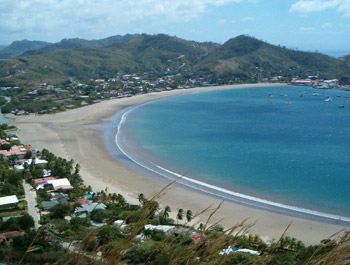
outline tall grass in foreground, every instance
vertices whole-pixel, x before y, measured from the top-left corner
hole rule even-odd
[[[144,225],[149,223],[151,218],[160,209],[157,201],[162,197],[171,183],[159,192],[153,195],[149,200],[145,199],[140,203],[140,207],[129,215],[124,221],[128,225],[125,230],[117,229],[106,237],[100,234],[104,231],[100,229],[93,229],[86,235],[77,247],[74,243],[77,235],[82,227],[82,223],[69,243],[65,246],[67,250],[66,254],[57,264],[180,264],[251,264],[307,264],[311,265],[342,264],[350,264],[350,232],[342,231],[325,240],[317,247],[306,248],[298,253],[299,261],[294,261],[290,258],[297,255],[298,248],[286,244],[287,240],[286,234],[291,224],[286,229],[278,241],[269,246],[265,245],[258,247],[259,241],[256,242],[256,248],[261,252],[260,256],[255,256],[243,253],[238,253],[226,255],[221,253],[222,250],[239,243],[255,223],[249,223],[245,220],[223,231],[215,230],[220,221],[212,223],[212,218],[221,207],[222,203],[213,209],[209,207],[194,214],[194,219],[209,212],[209,216],[204,225],[196,223],[191,224],[187,222],[179,226],[171,233],[156,240],[150,240],[147,236],[139,237],[144,232]],[[200,236],[199,242],[195,244],[189,236],[191,230],[197,232]],[[26,252],[32,251],[35,239]],[[43,233],[44,227],[37,231]],[[183,227],[189,228],[183,233]],[[25,259],[25,254],[19,264]],[[131,218],[134,222],[128,222]]]

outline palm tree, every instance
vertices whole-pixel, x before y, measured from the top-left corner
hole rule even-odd
[[[118,197],[116,193],[114,193],[111,195],[111,199],[113,203],[117,201],[118,199]]]
[[[138,199],[140,204],[143,205],[146,199],[143,193],[139,193],[141,194],[138,194]]]
[[[127,205],[126,204],[126,201],[124,197],[120,194],[119,195],[118,193],[117,198],[118,205],[123,206]]]
[[[189,223],[192,219],[193,217],[193,214],[191,210],[187,210],[186,213],[186,218]]]
[[[178,211],[176,218],[177,218],[177,222],[178,224],[178,220],[182,220],[184,215],[184,211],[181,207]]]
[[[80,170],[80,165],[77,163],[75,166],[75,174],[78,174]]]
[[[198,230],[203,231],[204,227],[203,223],[199,223],[201,224],[199,225]]]
[[[166,206],[164,209],[163,214],[164,219],[168,219],[169,218],[169,214],[171,211],[171,210],[170,206]]]

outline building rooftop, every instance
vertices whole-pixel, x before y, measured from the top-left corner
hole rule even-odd
[[[17,197],[16,195],[12,195],[10,196],[0,197],[0,206],[11,205],[11,204],[15,204],[19,202]]]

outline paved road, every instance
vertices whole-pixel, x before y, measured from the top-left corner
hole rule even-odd
[[[35,206],[37,204],[36,201],[36,193],[34,189],[29,184],[24,181],[23,180],[23,185],[25,193],[25,200],[27,201],[28,207],[28,213],[32,216],[34,220],[35,228],[38,229],[39,227],[39,222],[40,218],[38,210]]]

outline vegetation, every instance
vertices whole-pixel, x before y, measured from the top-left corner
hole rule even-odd
[[[198,43],[164,35],[142,35],[138,36],[131,35],[112,41],[106,41],[110,46],[77,39],[65,40],[61,42],[10,60],[2,62],[3,71],[0,68],[0,81],[13,82],[21,86],[27,84],[39,84],[45,82],[57,85],[73,77],[81,82],[86,82],[92,78],[112,78],[118,73],[125,73],[129,74],[145,72],[154,72],[159,75],[170,69],[184,78],[188,75],[195,79],[204,79],[209,83],[224,84],[242,82],[256,82],[274,76],[282,76],[286,81],[293,77],[305,77],[309,75],[316,75],[322,78],[340,78],[344,76],[349,76],[349,68],[346,60],[341,60],[315,52],[302,52],[272,45],[248,36],[243,35],[229,40],[222,45],[211,43]]]

